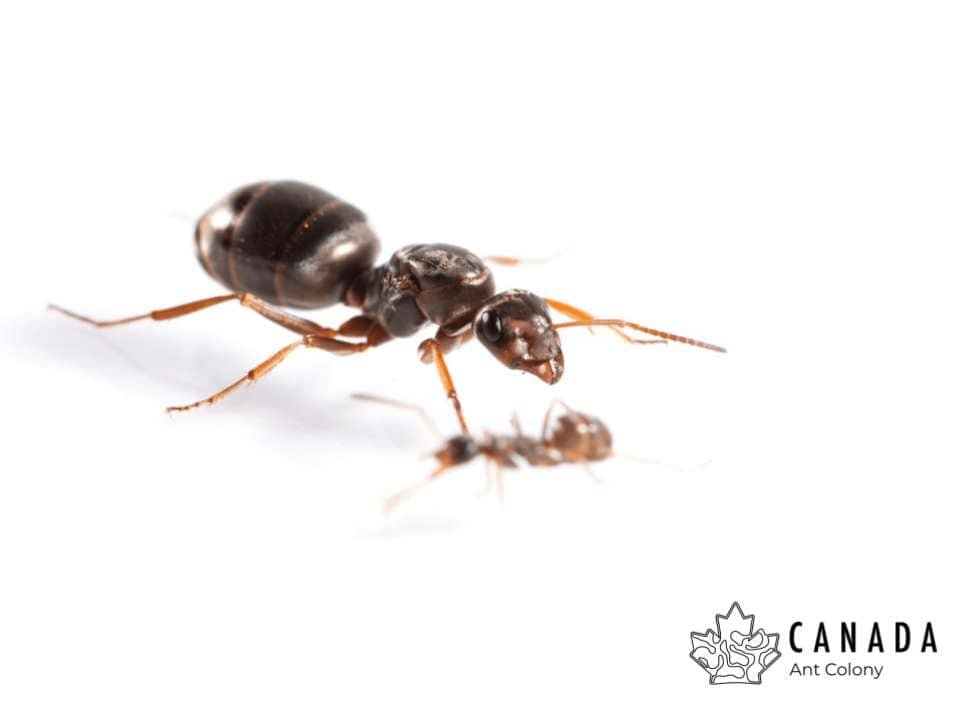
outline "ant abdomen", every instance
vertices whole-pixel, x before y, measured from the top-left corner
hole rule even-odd
[[[350,285],[360,274],[372,267],[381,245],[360,210],[321,189],[296,181],[278,181],[248,185],[237,189],[207,211],[197,223],[195,235],[198,256],[205,269],[213,278],[234,291],[251,293],[275,305],[314,309],[339,303]]]

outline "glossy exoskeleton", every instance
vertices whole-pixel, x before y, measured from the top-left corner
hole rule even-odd
[[[419,344],[420,358],[434,363],[464,433],[468,429],[443,355],[475,336],[503,365],[530,373],[551,385],[561,378],[565,365],[557,329],[578,326],[608,326],[628,341],[641,343],[675,341],[725,353],[721,347],[617,319],[600,319],[563,302],[543,298],[522,289],[496,293],[493,275],[483,259],[463,248],[446,244],[416,244],[400,248],[383,265],[374,265],[381,244],[359,209],[318,188],[295,181],[257,183],[239,188],[207,211],[196,224],[195,238],[198,257],[209,275],[234,292],[118,320],[98,321],[55,307],[68,315],[104,328],[143,319],[167,320],[233,300],[301,336],[299,340],[284,347],[234,383],[208,398],[188,405],[167,408],[174,413],[214,403],[241,386],[266,374],[298,347],[313,347],[337,353],[359,353],[392,339],[411,336],[428,324],[437,325],[435,336]],[[319,309],[340,303],[357,309],[359,314],[336,328],[325,327],[277,308]],[[626,327],[659,339],[641,341],[621,332]],[[574,320],[554,324],[548,312],[550,307]],[[515,265],[515,257],[488,259]]]

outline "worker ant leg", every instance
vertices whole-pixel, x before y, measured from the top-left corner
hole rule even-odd
[[[494,480],[493,469],[497,462],[488,456],[485,456],[485,483],[483,489],[477,493],[477,497],[483,497],[489,494],[494,486]]]
[[[601,326],[610,328],[628,342],[640,344],[660,343],[670,341],[694,346],[723,353],[727,352],[725,348],[706,342],[647,327],[631,322],[619,319],[598,319],[588,313],[563,302],[544,298],[545,302],[552,308],[562,314],[576,319],[570,322],[557,323],[552,326],[556,329],[572,327],[586,327]],[[637,339],[623,332],[621,328],[629,328],[659,338],[659,340]]]
[[[597,484],[602,484],[602,480],[594,471],[591,465],[588,461],[583,461],[579,463],[589,477]]]
[[[437,439],[441,439],[442,435],[439,429],[427,412],[419,405],[412,403],[407,403],[389,398],[365,393],[353,393],[350,398],[365,401],[376,402],[397,408],[417,413],[420,417],[425,425]]]
[[[73,312],[56,305],[49,305],[48,308],[70,317],[101,328],[120,325],[148,319],[159,321],[175,319],[228,301],[237,300],[242,305],[251,309],[271,321],[300,335],[315,335],[336,336],[338,331],[322,326],[311,321],[274,308],[257,297],[248,293],[234,293],[202,299],[187,303],[138,315],[113,320],[99,321]]]
[[[424,363],[434,362],[440,379],[447,394],[453,405],[461,430],[463,434],[470,434],[454,384],[444,358],[444,349],[448,351],[462,342],[461,337],[446,335],[441,328],[437,333],[436,337],[423,341],[419,347],[420,357]]]
[[[418,483],[409,486],[387,497],[383,503],[383,511],[386,515],[418,491],[429,485],[433,481],[453,465],[442,465],[436,469],[424,480]]]
[[[559,406],[569,413],[573,412],[570,407],[563,402],[557,399],[553,399],[548,407],[543,420],[541,436],[541,442],[546,442],[550,421],[555,408]]]
[[[477,495],[479,497],[484,497],[489,494],[491,490],[495,490],[498,500],[501,504],[504,502],[505,492],[502,477],[502,466],[494,457],[486,456],[485,471],[486,479],[484,487]]]
[[[494,485],[498,501],[502,506],[505,499],[505,488],[502,476],[502,469],[500,463],[494,461],[493,466]]]

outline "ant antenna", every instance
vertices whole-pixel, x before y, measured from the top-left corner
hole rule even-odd
[[[388,405],[392,407],[417,413],[421,418],[426,426],[437,439],[442,439],[443,437],[437,426],[429,415],[421,406],[371,394],[361,393],[354,393],[350,395],[352,399],[378,403]]]
[[[658,341],[640,340],[626,337],[630,342],[639,343],[670,341],[689,345],[726,354],[726,349],[720,346],[691,338],[674,334],[618,319],[603,319],[591,318],[554,324],[554,329],[560,329],[572,327],[581,327],[604,326],[615,328],[629,328],[662,339]]]
[[[701,341],[650,328],[619,319],[598,319],[588,312],[564,302],[549,298],[543,298],[547,305],[558,312],[573,319],[571,321],[552,325],[557,329],[569,327],[587,327],[592,335],[594,326],[603,326],[607,327],[627,342],[638,344],[653,344],[671,341],[687,344],[723,353],[728,352],[722,347]],[[620,328],[629,328],[660,338],[656,340],[652,340],[633,338]]]
[[[570,248],[564,248],[549,256],[534,258],[523,258],[514,256],[500,255],[491,255],[483,256],[483,260],[490,263],[508,267],[514,267],[523,264],[547,264],[570,252]]]
[[[658,465],[679,472],[693,472],[698,471],[708,466],[712,461],[708,460],[694,466],[684,466],[662,461],[656,458],[648,457],[642,457],[618,453],[613,456],[615,457],[643,464],[647,464]]]
[[[197,222],[197,218],[189,215],[189,214],[178,211],[170,211],[165,214],[168,218],[179,222],[191,225],[195,224]]]

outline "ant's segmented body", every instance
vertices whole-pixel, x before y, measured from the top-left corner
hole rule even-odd
[[[435,335],[419,344],[420,358],[425,362],[434,362],[463,432],[469,433],[444,355],[474,337],[508,368],[529,372],[551,385],[563,375],[564,361],[557,329],[579,326],[608,326],[628,341],[640,343],[674,341],[721,352],[724,348],[618,319],[599,319],[564,302],[541,298],[523,289],[496,293],[493,275],[482,259],[461,247],[444,244],[416,244],[399,249],[382,265],[374,265],[381,244],[361,211],[317,187],[294,181],[262,182],[237,189],[203,215],[197,224],[195,235],[198,257],[209,275],[234,292],[126,318],[101,322],[52,306],[72,317],[104,328],[144,319],[168,320],[233,300],[299,335],[300,339],[284,347],[220,392],[192,404],[167,408],[169,412],[185,411],[216,402],[236,389],[265,375],[300,346],[344,354],[360,353],[394,338],[410,337],[428,323],[438,326]],[[280,310],[275,305],[314,310],[339,303],[358,309],[359,314],[334,329]],[[653,336],[658,340],[638,340],[622,332],[625,327]],[[549,308],[574,319],[568,322],[552,323]],[[516,264],[516,258],[490,257],[493,262]]]
[[[388,511],[451,468],[469,463],[478,457],[484,457],[492,473],[498,492],[502,497],[502,483],[500,472],[502,468],[514,469],[523,464],[532,467],[545,467],[566,464],[580,464],[589,470],[589,463],[602,461],[613,457],[613,437],[606,424],[598,418],[572,409],[558,400],[553,400],[545,415],[540,436],[531,436],[523,433],[515,415],[512,420],[514,434],[499,434],[485,433],[481,436],[458,434],[447,439],[439,449],[432,454],[438,464],[425,481],[409,487],[389,497],[384,504]],[[418,406],[370,395],[354,394],[353,398],[378,402],[419,412],[435,433],[439,434],[424,411]],[[564,412],[554,415],[555,407],[560,407]]]

